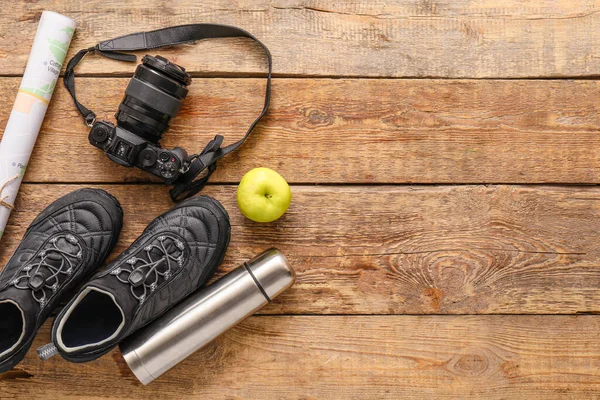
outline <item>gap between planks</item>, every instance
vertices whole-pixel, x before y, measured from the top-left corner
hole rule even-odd
[[[376,80],[391,80],[395,81],[410,80],[444,80],[467,81],[471,80],[476,81],[533,81],[590,80],[600,80],[600,74],[595,74],[575,76],[564,76],[560,75],[552,76],[493,77],[471,77],[467,76],[463,77],[427,76],[405,76],[397,77],[358,75],[320,75],[272,73],[272,79],[322,79],[341,80],[345,79]],[[192,78],[213,79],[247,79],[266,78],[266,73],[210,73],[192,72],[190,74]],[[134,71],[123,73],[78,73],[75,70],[76,78],[99,78],[103,79],[118,78],[131,78]],[[21,78],[23,74],[0,74],[0,78]],[[64,73],[60,73],[60,79],[64,79]],[[135,65],[141,63],[136,61]]]

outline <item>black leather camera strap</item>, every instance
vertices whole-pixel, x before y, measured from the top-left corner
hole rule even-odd
[[[237,27],[217,24],[191,24],[177,26],[146,32],[135,33],[100,42],[96,46],[81,50],[67,63],[64,79],[64,83],[86,124],[90,126],[95,122],[96,115],[77,100],[75,92],[74,69],[87,53],[97,52],[108,58],[121,61],[135,62],[137,56],[120,52],[129,51],[152,49],[197,41],[211,38],[244,37],[252,39],[259,44],[266,54],[268,66],[267,82],[263,109],[259,115],[252,123],[242,139],[222,148],[223,136],[217,135],[206,146],[201,153],[191,156],[191,163],[188,170],[179,177],[170,193],[173,201],[179,201],[196,194],[202,189],[216,168],[216,162],[242,145],[260,120],[266,114],[270,101],[272,66],[271,54],[266,46],[250,33]]]

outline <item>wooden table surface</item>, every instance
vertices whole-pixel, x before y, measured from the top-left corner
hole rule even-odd
[[[57,357],[41,363],[32,349],[20,366],[0,376],[0,398],[253,399],[397,399],[488,398],[567,399],[600,397],[600,281],[600,251],[597,231],[600,219],[600,0],[326,0],[198,1],[43,0],[10,2],[0,9],[0,129],[5,127],[42,10],[49,9],[71,16],[80,23],[68,55],[102,40],[127,33],[186,23],[211,22],[242,26],[264,41],[273,54],[275,76],[271,111],[241,150],[223,160],[204,193],[221,200],[231,215],[232,240],[218,277],[273,245],[288,255],[299,276],[296,285],[270,305],[145,388],[135,379],[117,350],[88,364],[71,364]],[[119,198],[125,210],[125,225],[115,255],[127,247],[153,218],[172,206],[166,188],[142,172],[117,166],[87,142],[87,131],[62,84],[56,90],[0,250],[2,266],[13,252],[30,221],[52,200],[75,189],[89,186],[105,188]],[[198,150],[218,132],[230,143],[238,139],[261,108],[265,65],[258,47],[240,38],[154,51],[186,67],[195,77],[184,106],[163,143]],[[274,224],[257,224],[243,218],[235,204],[235,187],[245,172],[259,165],[277,170],[291,183],[294,199],[288,213]],[[91,55],[81,65],[77,82],[81,100],[104,118],[112,119],[134,66]],[[33,348],[49,341],[49,322],[38,333]]]

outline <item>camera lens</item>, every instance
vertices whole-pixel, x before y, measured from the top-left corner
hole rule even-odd
[[[188,92],[187,86],[191,83],[191,76],[185,72],[184,68],[173,63],[162,57],[146,55],[138,66],[133,77],[130,81],[125,92],[125,96],[116,115],[117,125],[154,143],[158,143],[164,133],[168,130],[170,121],[179,111]]]

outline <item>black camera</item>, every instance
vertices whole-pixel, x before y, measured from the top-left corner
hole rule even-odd
[[[183,67],[170,62],[164,57],[145,55],[128,85],[123,99],[116,114],[117,125],[104,121],[94,122],[89,133],[89,142],[104,151],[110,159],[125,167],[137,167],[163,179],[166,184],[172,184],[183,173],[189,169],[191,160],[185,150],[179,147],[169,150],[161,148],[160,143],[163,133],[168,130],[170,121],[179,111],[188,92],[187,86],[191,83],[191,77]]]
[[[226,25],[201,23],[182,25],[129,34],[100,42],[92,47],[81,49],[67,63],[64,75],[64,84],[85,123],[90,127],[89,140],[93,145],[103,150],[111,160],[128,167],[137,167],[163,179],[166,184],[174,185],[170,192],[172,201],[179,201],[194,195],[202,189],[216,169],[218,160],[241,147],[269,108],[271,91],[272,59],[268,48],[248,31],[235,27]],[[117,125],[104,121],[96,122],[96,114],[79,102],[75,90],[75,68],[87,54],[96,53],[113,60],[135,62],[136,56],[125,52],[160,48],[214,38],[229,38],[233,37],[248,38],[256,42],[266,54],[268,70],[263,108],[241,139],[222,147],[224,137],[218,134],[197,154],[188,155],[182,148],[177,147],[170,150],[161,148],[160,143],[163,134],[168,130],[170,121],[179,111],[188,92],[187,86],[191,83],[191,76],[181,67],[160,56],[145,56],[130,81],[116,115]]]

